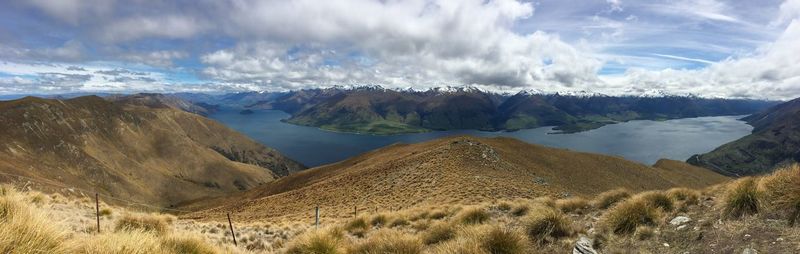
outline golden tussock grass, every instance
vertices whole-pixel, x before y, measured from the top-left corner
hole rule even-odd
[[[125,230],[113,231],[105,231],[99,234],[95,233],[88,234],[70,231],[63,221],[54,220],[49,212],[44,212],[45,207],[38,207],[37,193],[20,193],[9,187],[3,187],[0,197],[0,253],[79,253],[94,254],[117,253],[147,254],[154,253],[229,253],[230,251],[222,251],[205,238],[186,232],[167,233],[168,221],[173,216],[155,215],[127,215],[124,224]],[[153,224],[159,225],[153,228]]]
[[[580,197],[572,197],[572,198],[557,200],[556,203],[556,208],[560,209],[562,212],[569,213],[582,213],[590,207],[590,203],[587,199]]]
[[[530,239],[535,242],[540,243],[551,242],[549,241],[563,237],[572,236],[575,232],[570,219],[560,211],[552,208],[544,207],[540,207],[533,210],[528,217],[523,219],[523,223],[526,232]]]
[[[445,241],[435,246],[430,253],[441,254],[459,254],[463,253],[468,254],[515,254],[530,253],[530,249],[527,238],[523,233],[505,226],[497,225],[481,225],[475,226],[458,227],[456,237],[451,240]]]
[[[387,222],[388,220],[388,216],[385,214],[381,213],[381,214],[374,215],[370,221],[370,224],[375,227],[380,227],[384,226]]]
[[[408,254],[417,254],[422,252],[423,248],[422,242],[416,237],[412,235],[406,234],[390,229],[383,229],[372,234],[369,238],[362,242],[354,245],[350,248],[348,253],[357,254],[387,253]]]
[[[800,220],[800,165],[795,164],[777,171],[770,175],[763,178],[760,183],[761,189],[766,200],[765,204],[771,211],[779,214],[786,218],[790,226],[797,225]]]
[[[363,217],[359,217],[350,221],[345,225],[344,229],[349,233],[353,235],[358,237],[362,237],[369,231],[370,227],[370,226],[367,222],[367,220]]]
[[[489,220],[490,216],[488,212],[484,209],[480,207],[471,207],[463,210],[458,214],[456,219],[463,224],[481,224]]]
[[[124,231],[139,230],[159,234],[163,234],[167,232],[171,220],[169,217],[160,215],[138,214],[126,214],[117,220],[115,227],[115,231]]]
[[[215,246],[211,245],[204,239],[198,236],[186,234],[182,235],[172,235],[165,237],[161,239],[161,244],[165,250],[174,253],[201,254],[208,254],[221,253]]]
[[[758,214],[761,203],[760,205],[760,194],[757,187],[757,178],[747,177],[738,180],[728,185],[724,196],[722,212],[723,217],[730,218],[739,218],[743,216]]]
[[[616,189],[604,192],[598,195],[592,202],[592,206],[598,209],[608,209],[613,205],[621,201],[630,197],[631,195],[629,190],[620,188],[621,189]]]
[[[533,203],[542,205],[550,207],[555,207],[556,205],[556,200],[551,197],[547,196],[542,196],[544,197],[538,197],[533,199]]]
[[[527,215],[530,210],[530,206],[527,204],[519,204],[515,206],[514,206],[512,210],[510,211],[513,216],[522,216]]]
[[[288,254],[332,254],[345,253],[345,242],[341,233],[338,228],[331,228],[327,229],[310,231],[305,234],[298,237],[290,242],[286,252]]]
[[[0,199],[0,253],[67,253],[70,248],[62,243],[67,239],[67,234],[58,228],[48,219],[48,215],[34,210],[29,207],[18,193],[9,187],[3,187]]]
[[[665,193],[661,191],[647,191],[649,192],[644,192],[636,195],[636,197],[653,206],[667,212],[671,211],[675,208],[675,204],[673,200]]]
[[[663,201],[662,198],[645,193],[644,195],[637,195],[614,206],[605,213],[601,220],[601,224],[607,229],[616,234],[629,234],[634,233],[638,226],[656,226],[662,216],[662,212],[658,205],[652,201]]]
[[[685,205],[694,205],[698,204],[700,199],[701,193],[696,190],[685,188],[673,188],[667,191],[667,196],[676,201],[680,202]]]
[[[497,209],[503,212],[507,212],[511,210],[513,206],[513,205],[511,202],[507,201],[502,201],[496,205]]]
[[[493,226],[484,234],[482,244],[484,249],[493,254],[520,254],[527,253],[528,245],[528,239],[521,233],[515,230],[505,227]]]
[[[424,243],[429,245],[447,241],[454,238],[456,233],[456,226],[449,223],[443,222],[439,222],[429,227],[426,231],[422,233],[422,239]]]

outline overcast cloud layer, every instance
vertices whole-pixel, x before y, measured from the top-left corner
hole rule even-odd
[[[181,91],[226,92],[255,90],[273,91],[343,85],[381,85],[385,87],[425,89],[430,87],[470,85],[496,91],[540,90],[546,92],[583,91],[615,95],[662,93],[738,98],[789,99],[800,96],[800,0],[730,1],[711,0],[659,1],[601,0],[548,1],[482,0],[437,1],[349,0],[326,1],[304,0],[288,1],[216,0],[182,1],[135,0],[131,1],[93,0],[13,0],[0,2],[0,94],[91,92],[170,92]]]

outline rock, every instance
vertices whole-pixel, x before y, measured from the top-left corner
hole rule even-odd
[[[667,243],[663,243],[663,246],[665,247],[669,247],[671,246]]]
[[[748,247],[743,250],[742,254],[758,254],[758,251],[750,247]]]
[[[777,241],[784,241],[784,238],[780,237],[775,240]]]
[[[684,216],[677,216],[670,221],[670,224],[674,226],[679,226],[692,221],[691,218]]]
[[[593,246],[593,241],[587,237],[582,235],[576,243],[572,253],[575,254],[595,254],[599,253],[597,251],[593,249],[592,244]]]
[[[678,226],[677,229],[678,231],[679,229],[679,231],[684,229],[688,226],[686,225],[680,225],[682,226]]]

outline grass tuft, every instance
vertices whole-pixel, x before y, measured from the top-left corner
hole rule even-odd
[[[638,226],[655,226],[661,217],[661,212],[655,205],[651,203],[643,196],[637,195],[632,198],[622,202],[613,207],[605,214],[601,220],[601,224],[615,234],[627,234],[634,233]]]
[[[757,182],[755,178],[748,177],[739,180],[729,185],[724,198],[722,211],[723,217],[730,218],[738,218],[749,215],[758,214],[760,205],[759,200],[760,195],[757,186]]]
[[[369,231],[370,227],[365,218],[361,217],[354,219],[349,222],[346,224],[344,229],[349,233],[358,237],[362,237]]]
[[[536,209],[527,217],[523,223],[526,231],[531,240],[538,243],[544,243],[550,241],[551,239],[556,239],[573,235],[574,233],[570,219],[560,211],[550,208],[543,208],[545,207]]]
[[[383,214],[380,214],[376,215],[371,219],[370,224],[375,227],[380,227],[385,226],[388,220],[387,215]]]
[[[410,225],[410,222],[404,218],[400,217],[396,218],[388,225],[393,228],[396,227],[400,227]]]
[[[393,230],[385,229],[377,232],[365,241],[354,246],[348,253],[357,254],[389,253],[406,254],[413,254],[422,253],[423,245],[419,239],[410,235],[401,233]]]
[[[460,223],[465,224],[481,224],[489,220],[490,216],[488,212],[484,209],[477,207],[471,207],[473,208],[468,208],[459,213],[457,219]]]
[[[290,254],[332,254],[345,253],[340,247],[342,243],[341,233],[336,229],[329,229],[327,230],[318,230],[309,232],[295,239],[289,243],[289,247],[287,248],[285,253]]]
[[[430,245],[435,244],[449,240],[454,238],[456,233],[455,226],[444,222],[440,222],[428,228],[422,235],[422,239],[425,244]]]
[[[576,213],[580,214],[586,210],[590,207],[589,201],[583,198],[579,197],[574,197],[567,199],[561,199],[556,201],[556,207],[560,210],[565,213]]]
[[[667,191],[667,196],[675,201],[679,201],[687,205],[695,205],[699,203],[700,195],[699,191],[686,188],[674,188]]]
[[[151,232],[157,234],[163,234],[167,232],[169,226],[167,220],[162,216],[155,215],[137,214],[138,215],[130,214],[124,214],[121,218],[117,220],[115,227],[115,231],[131,231],[140,230],[146,232]]]
[[[637,198],[656,208],[659,208],[667,212],[674,210],[674,203],[672,199],[666,194],[662,192],[656,191],[649,191],[636,195]]]
[[[526,204],[520,204],[516,206],[511,210],[511,214],[514,216],[520,217],[521,216],[527,215],[530,210],[530,206],[529,206]]]
[[[488,230],[484,237],[482,245],[484,249],[493,254],[520,254],[527,253],[527,240],[525,236],[519,232],[507,228],[495,226]]]
[[[593,200],[592,204],[595,208],[600,209],[607,209],[619,202],[626,199],[630,197],[631,195],[629,191],[625,189],[616,189],[607,191],[600,194]]]
[[[49,220],[47,215],[31,208],[23,201],[22,197],[11,188],[6,188],[2,196],[0,196],[0,253],[67,253],[69,248],[63,244],[67,237],[65,231],[61,230]]]
[[[199,254],[209,254],[220,253],[220,251],[214,246],[205,241],[201,238],[191,235],[171,235],[161,239],[161,244],[165,250],[172,253]]]
[[[800,220],[800,165],[793,165],[777,171],[761,180],[761,185],[763,190],[764,196],[767,200],[765,203],[770,210],[782,215],[787,219],[790,226],[796,226]]]
[[[512,209],[512,205],[510,202],[506,201],[502,201],[497,205],[497,209],[503,212],[507,212],[511,210]]]

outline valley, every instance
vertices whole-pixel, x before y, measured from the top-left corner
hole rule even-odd
[[[605,126],[584,132],[555,134],[551,127],[544,127],[514,131],[488,131],[466,130],[434,131],[421,133],[390,135],[370,135],[328,131],[313,127],[299,126],[281,121],[291,116],[279,110],[254,110],[253,114],[242,115],[238,110],[223,108],[209,117],[266,145],[275,148],[285,155],[311,167],[337,162],[376,149],[396,143],[417,143],[454,135],[470,135],[482,137],[509,137],[530,143],[579,151],[613,155],[646,164],[652,164],[661,159],[685,160],[695,154],[708,152],[721,145],[745,136],[751,132],[752,126],[738,120],[741,116],[707,117],[679,119],[660,121],[637,120]]]

